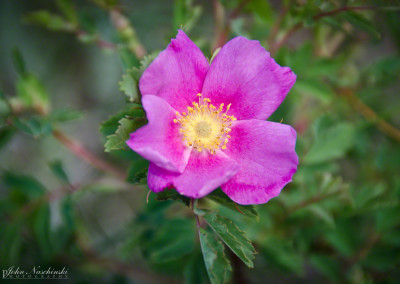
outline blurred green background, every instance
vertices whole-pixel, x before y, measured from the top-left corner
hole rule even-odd
[[[233,268],[229,283],[400,283],[400,1],[318,1],[308,0],[288,1],[240,0],[227,1],[153,0],[149,1],[97,0],[24,1],[2,0],[0,4],[0,266],[2,271],[12,266],[28,269],[36,266],[68,269],[69,280],[45,280],[50,282],[93,283],[209,283],[200,248],[193,212],[178,200],[158,201],[153,193],[147,197],[146,176],[147,162],[118,143],[127,138],[122,133],[116,134],[119,119],[143,116],[143,112],[131,109],[138,103],[137,78],[146,66],[169,42],[181,26],[209,59],[216,48],[238,34],[260,41],[281,66],[290,66],[297,75],[297,82],[285,101],[270,119],[292,125],[299,132],[296,149],[300,160],[298,172],[278,197],[263,205],[242,207],[238,210],[218,193],[199,201],[199,207],[212,209],[233,220],[252,242],[257,252],[252,269],[248,268],[226,248],[225,253]]]

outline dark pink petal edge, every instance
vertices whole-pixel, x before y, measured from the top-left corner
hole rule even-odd
[[[231,135],[232,137],[227,146],[226,154],[237,162],[240,166],[236,175],[221,187],[224,192],[235,202],[245,205],[266,203],[272,198],[277,196],[285,185],[292,181],[292,176],[296,172],[298,163],[298,157],[295,151],[296,136],[296,132],[291,126],[272,122],[257,120],[246,120],[244,121],[237,121],[232,128]]]

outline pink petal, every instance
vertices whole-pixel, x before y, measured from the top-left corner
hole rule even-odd
[[[270,199],[277,196],[285,185],[290,182],[293,175],[297,171],[298,159],[295,151],[296,133],[292,127],[287,125],[272,122],[257,120],[248,120],[244,121],[238,121],[232,126],[231,137],[227,145],[226,154],[238,162],[240,168],[237,174],[225,184],[221,186],[222,190],[234,201],[240,204],[258,204],[265,203]]]
[[[273,113],[282,102],[295,82],[297,76],[287,67],[281,67],[272,59],[267,51],[262,47],[258,41],[250,40],[243,37],[236,37],[227,43],[220,51],[212,62],[204,82],[202,93],[204,97],[208,97],[214,105],[225,104],[232,104],[229,113],[235,115],[238,120],[248,119],[260,119],[265,120]]]
[[[180,138],[179,129],[179,124],[174,123],[173,120],[176,116],[176,112],[166,101],[159,97],[151,95],[147,95],[142,98],[143,106],[146,112],[149,123],[131,134],[130,138],[127,142],[128,146],[146,159],[160,167],[173,172],[183,172],[189,159],[191,148],[186,147]]]
[[[145,71],[142,76],[139,83],[141,93],[144,97],[149,94],[159,96],[169,103],[173,108],[179,111],[185,111],[187,106],[191,105],[194,100],[198,100],[196,95],[201,92],[202,87],[209,65],[207,60],[204,56],[201,51],[186,35],[183,31],[179,30],[176,39],[172,39],[171,42],[165,50],[161,52],[158,56]]]
[[[161,191],[168,187],[174,187],[181,194],[193,198],[201,198],[217,188],[229,180],[237,172],[238,164],[219,150],[214,156],[207,152],[198,153],[195,149],[192,153],[186,168],[182,174],[172,173],[160,168],[153,164],[150,164],[148,174],[148,185],[151,190],[155,192]]]

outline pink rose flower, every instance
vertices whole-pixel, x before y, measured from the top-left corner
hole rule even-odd
[[[149,123],[133,133],[127,143],[130,148],[151,162],[148,171],[148,187],[156,193],[168,188],[173,187],[182,195],[192,198],[201,198],[219,187],[234,201],[240,204],[261,204],[278,195],[283,187],[292,180],[292,176],[297,171],[298,159],[295,149],[296,133],[292,126],[266,121],[282,102],[295,82],[297,76],[287,67],[280,67],[258,41],[249,40],[243,37],[237,37],[228,42],[216,56],[210,65],[198,47],[188,38],[184,32],[179,30],[177,36],[143,73],[139,85],[142,96],[142,103],[147,115]]]

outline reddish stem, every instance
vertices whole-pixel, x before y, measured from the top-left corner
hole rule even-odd
[[[99,158],[93,154],[77,141],[74,140],[66,135],[62,132],[58,130],[54,130],[53,133],[54,138],[78,157],[82,159],[94,167],[104,172],[108,172],[112,174],[121,180],[125,181],[125,173],[120,170],[107,162]]]

